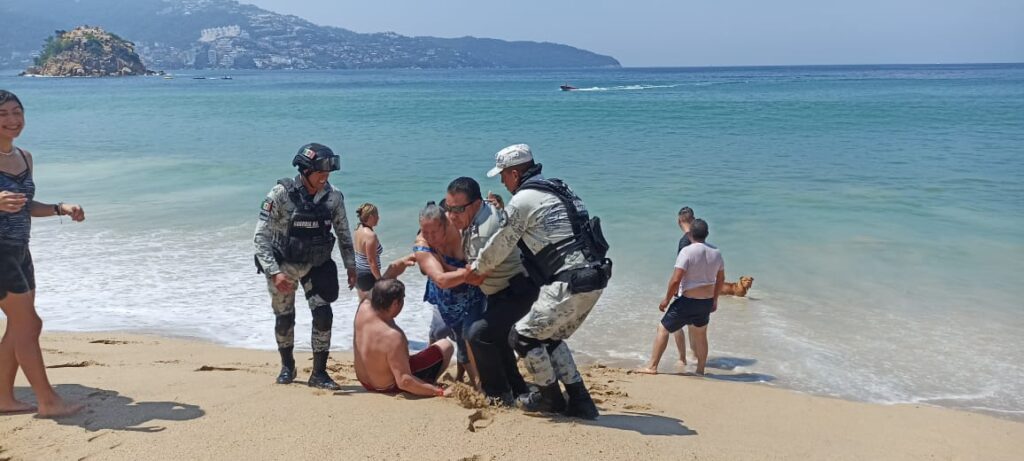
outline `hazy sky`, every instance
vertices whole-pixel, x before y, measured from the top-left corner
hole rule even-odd
[[[319,24],[340,26],[359,32],[393,31],[401,34],[452,37],[469,35],[514,40],[548,41],[568,44],[618,58],[624,66],[665,66],[900,63],[1024,62],[1024,0],[747,0],[574,0],[525,0],[503,1],[471,0],[387,0],[367,1],[333,0],[239,0],[278,12],[297,15]]]

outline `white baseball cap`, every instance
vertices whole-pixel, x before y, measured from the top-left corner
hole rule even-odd
[[[495,154],[496,166],[487,172],[487,177],[492,177],[496,176],[506,168],[527,163],[533,161],[533,156],[530,147],[526,144],[516,144],[504,148]]]

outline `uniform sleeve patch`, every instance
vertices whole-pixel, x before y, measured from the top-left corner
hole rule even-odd
[[[264,200],[261,206],[261,209],[259,217],[260,220],[265,221],[269,220],[270,216],[273,206],[273,201],[269,198]]]

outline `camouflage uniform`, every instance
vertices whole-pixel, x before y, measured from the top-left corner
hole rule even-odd
[[[315,293],[314,283],[308,276],[313,268],[312,264],[279,263],[273,253],[285,245],[291,215],[296,206],[292,201],[285,186],[279,183],[268,194],[262,205],[254,238],[257,260],[267,277],[268,289],[271,295],[273,311],[278,320],[275,330],[279,349],[292,348],[294,340],[295,288],[301,280],[310,309],[315,313],[318,308],[330,307],[330,302]],[[315,203],[324,200],[327,208],[332,211],[332,225],[345,268],[355,270],[353,242],[348,222],[342,193],[328,183],[313,199]],[[315,321],[311,339],[312,352],[324,352],[329,350],[331,338],[331,328],[318,328]],[[278,273],[284,273],[292,284],[293,290],[287,293],[279,292],[273,282],[273,276]],[[281,180],[287,184],[291,181],[301,184],[301,179],[298,175],[295,179]],[[304,188],[300,191],[308,198],[308,194]]]
[[[582,381],[568,346],[562,341],[570,337],[580,326],[597,302],[603,290],[574,294],[570,293],[567,282],[555,281],[540,288],[540,294],[529,313],[515,325],[516,334],[547,343],[551,347],[536,347],[529,350],[522,359],[538,385],[547,386],[558,380],[565,384],[578,383]],[[548,245],[560,241],[573,235],[573,229],[564,205],[556,196],[545,192],[529,189],[521,189],[514,194],[506,206],[507,222],[491,239],[471,267],[479,273],[487,273],[500,265],[509,253],[515,251],[520,240],[535,254]],[[567,255],[560,271],[572,269],[585,265],[587,261],[581,251],[576,251]]]

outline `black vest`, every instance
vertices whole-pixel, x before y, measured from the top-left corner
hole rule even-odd
[[[306,192],[302,184],[286,177],[277,183],[285,187],[290,201],[294,205],[294,209],[289,218],[289,224],[283,244],[283,248],[279,248],[281,261],[289,263],[306,264],[318,266],[330,259],[335,243],[335,238],[332,232],[333,213],[326,205],[328,193],[316,203]]]
[[[521,184],[519,190],[530,189],[546,192],[556,196],[566,209],[574,235],[548,245],[534,254],[521,239],[518,243],[526,269],[534,281],[543,286],[557,280],[569,282],[573,293],[589,291],[589,289],[573,289],[573,272],[587,272],[587,278],[598,278],[603,280],[593,280],[590,289],[604,288],[611,275],[611,260],[606,257],[609,246],[603,235],[599,217],[591,218],[582,200],[560,179],[541,179],[533,175]],[[571,271],[558,272],[564,265],[566,256],[576,251],[581,251],[587,263],[584,267]]]

